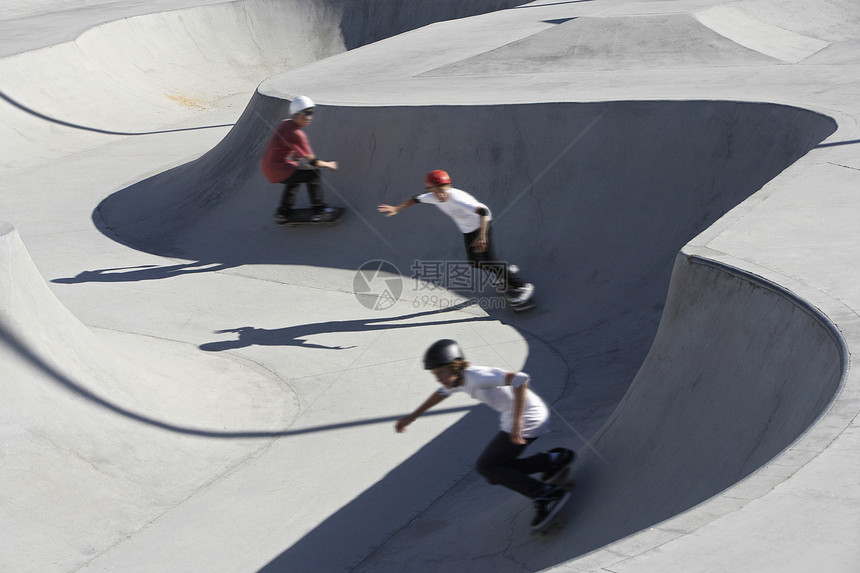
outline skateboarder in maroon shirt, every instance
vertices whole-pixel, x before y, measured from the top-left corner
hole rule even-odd
[[[325,168],[335,171],[338,167],[337,162],[320,160],[314,153],[307,136],[302,130],[312,122],[314,111],[314,102],[306,96],[298,96],[291,103],[289,107],[290,118],[281,122],[271,136],[260,164],[261,170],[270,183],[283,183],[284,189],[280,205],[276,213],[276,223],[281,224],[289,223],[297,191],[302,183],[307,185],[313,212],[312,221],[319,222],[332,212],[326,204],[321,186],[320,168]]]

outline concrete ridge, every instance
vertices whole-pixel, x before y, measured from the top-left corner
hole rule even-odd
[[[738,518],[768,506],[768,498],[775,498],[766,512],[773,518],[773,510],[784,504],[806,503],[802,495],[780,494],[780,490],[791,489],[789,479],[813,471],[815,458],[833,447],[856,421],[857,413],[854,403],[859,389],[850,383],[851,353],[842,331],[834,322],[835,316],[844,329],[857,321],[857,313],[838,301],[814,296],[821,307],[811,304],[797,292],[809,293],[809,287],[786,277],[779,283],[763,277],[773,272],[765,269],[750,270],[735,265],[756,266],[704,248],[687,246],[679,256],[679,263],[698,265],[733,275],[757,288],[775,293],[797,307],[819,325],[825,337],[832,341],[834,357],[827,362],[840,367],[832,368],[827,389],[822,389],[819,404],[810,413],[820,409],[820,415],[770,462],[712,498],[629,538],[620,540],[571,563],[550,569],[554,571],[580,572],[613,570],[622,572],[635,571],[682,570],[704,571],[749,566],[756,569],[785,568],[792,570],[805,570],[823,558],[819,550],[809,554],[809,546],[800,547],[779,558],[756,559],[751,566],[747,551],[710,556],[696,563],[670,564],[666,559],[677,546],[694,546],[693,551],[701,551],[704,538],[728,538],[745,545],[736,534],[727,532],[726,527],[738,527]],[[832,539],[831,549],[840,552],[830,565],[837,570],[851,570],[855,552],[846,543],[846,539]],[[823,543],[817,537],[812,543],[818,546]],[[766,535],[769,541],[776,542],[772,535]],[[659,351],[656,344],[651,353]]]
[[[133,532],[220,474],[254,456],[277,432],[289,427],[298,410],[294,395],[270,375],[232,360],[211,356],[204,361],[190,357],[187,345],[120,333],[92,332],[69,313],[50,292],[35,267],[14,228],[4,223],[0,235],[0,353],[3,365],[4,485],[10,493],[7,508],[17,508],[14,518],[4,518],[3,559],[6,566],[20,571],[41,569],[45,551],[39,539],[45,531],[75,530],[74,537],[53,536],[53,550],[71,565],[81,544],[100,549],[103,530]],[[90,512],[89,507],[101,507],[115,497],[128,497],[122,512]],[[136,493],[142,483],[150,483],[146,501]],[[177,376],[185,381],[177,386]]]
[[[765,23],[751,16],[736,6],[728,5],[719,5],[694,13],[696,20],[712,30],[736,43],[761,53],[788,63],[797,63],[828,47],[832,43],[799,34],[782,28]]]

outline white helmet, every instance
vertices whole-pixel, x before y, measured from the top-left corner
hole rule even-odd
[[[300,95],[295,98],[290,104],[289,109],[290,117],[304,110],[311,108],[315,106],[314,102],[306,96]]]

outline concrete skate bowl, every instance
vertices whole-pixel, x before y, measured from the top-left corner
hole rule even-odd
[[[839,343],[827,323],[785,292],[726,269],[679,259],[663,325],[653,347],[675,258],[684,244],[785,169],[836,129],[833,120],[809,111],[780,105],[709,101],[566,103],[501,106],[357,107],[321,105],[309,133],[320,157],[339,159],[341,171],[325,174],[330,201],[350,207],[349,216],[336,227],[283,229],[271,222],[280,191],[260,176],[257,163],[272,127],[286,114],[287,100],[257,93],[229,136],[201,159],[143,181],[105,199],[93,216],[105,233],[144,251],[189,260],[189,270],[208,264],[262,279],[333,289],[347,289],[356,268],[369,259],[387,259],[406,272],[416,260],[461,260],[463,243],[444,216],[420,206],[385,220],[376,211],[377,203],[398,203],[421,189],[422,173],[438,166],[450,170],[456,186],[472,191],[494,209],[497,249],[539,287],[539,307],[529,314],[490,313],[551,345],[567,362],[572,372],[554,409],[586,438],[598,433],[593,449],[576,468],[581,481],[563,541],[535,549],[528,538],[512,544],[510,530],[528,527],[522,501],[461,483],[364,562],[368,570],[394,570],[407,550],[411,568],[436,571],[445,560],[496,571],[536,569],[569,560],[690,508],[737,482],[791,444],[821,413],[838,388],[843,357]],[[271,564],[272,570],[345,565],[331,548],[331,538],[353,528],[367,506],[378,509],[387,489],[402,487],[393,473],[315,529]],[[392,521],[403,518],[393,505],[387,511]]]
[[[339,159],[341,170],[324,174],[329,201],[349,207],[347,218],[335,227],[286,229],[272,224],[282,186],[267,184],[257,165],[271,129],[287,112],[284,99],[257,94],[233,130],[216,148],[198,160],[143,181],[104,199],[93,216],[103,231],[145,251],[188,260],[189,269],[242,267],[242,274],[316,287],[351,289],[354,270],[370,259],[387,259],[408,276],[415,261],[463,260],[463,241],[447,218],[422,205],[387,220],[375,211],[378,203],[398,203],[421,190],[424,172],[442,166],[450,171],[455,185],[473,192],[492,208],[498,253],[521,267],[525,277],[537,285],[540,304],[534,313],[512,317],[508,311],[497,315],[551,341],[576,368],[580,382],[595,368],[599,371],[606,404],[617,403],[647,353],[659,321],[674,257],[684,244],[795,161],[835,129],[831,119],[789,106],[727,102],[632,102],[536,104],[513,106],[357,107],[318,106],[317,118],[308,131],[320,157]],[[613,369],[613,380],[605,380],[605,367]]]

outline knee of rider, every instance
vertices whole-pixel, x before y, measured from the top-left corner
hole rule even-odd
[[[496,483],[494,479],[496,466],[482,461],[479,461],[476,467],[478,472],[488,483],[492,484]]]

